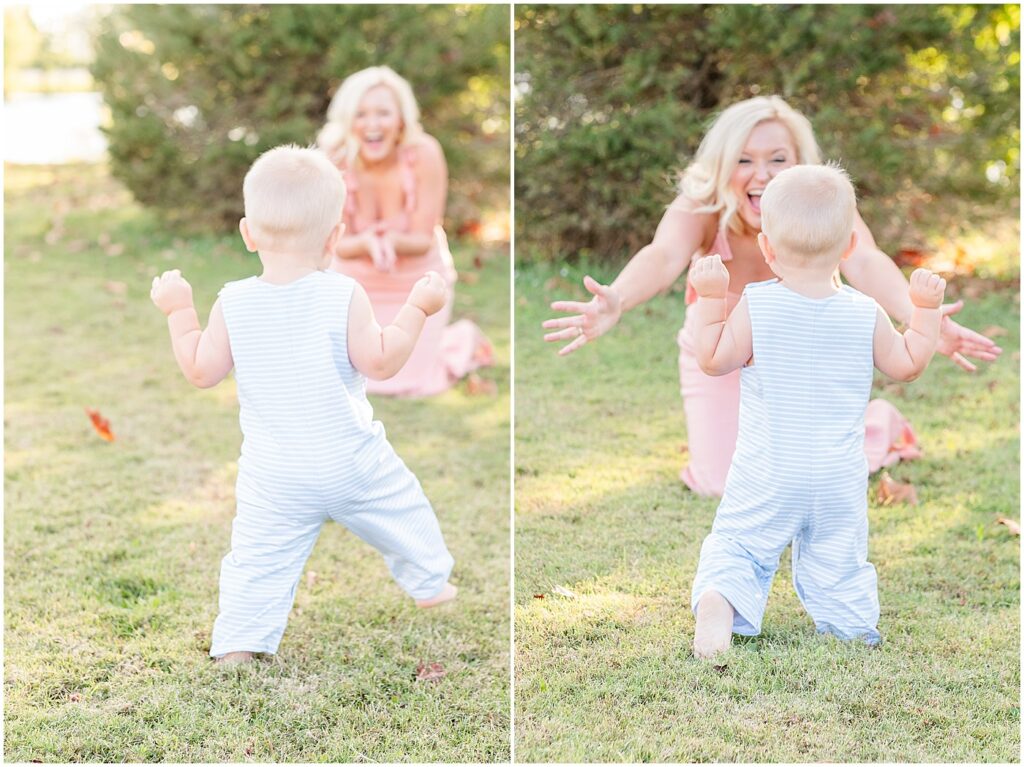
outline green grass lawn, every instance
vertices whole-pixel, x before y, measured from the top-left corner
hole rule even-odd
[[[229,546],[239,433],[233,377],[212,390],[193,390],[176,369],[163,317],[147,298],[152,276],[178,266],[195,287],[196,303],[204,320],[221,284],[255,273],[259,264],[235,235],[191,239],[166,232],[99,168],[7,168],[5,221],[5,758],[12,762],[210,762],[507,761],[509,756],[509,391],[508,264],[506,251],[453,242],[457,262],[471,278],[458,289],[454,316],[475,318],[495,344],[497,364],[483,374],[497,383],[498,395],[471,395],[465,384],[427,401],[373,401],[390,439],[431,497],[456,564],[452,579],[461,589],[456,604],[420,612],[392,581],[379,554],[338,525],[326,525],[307,567],[279,654],[240,668],[216,667],[206,655],[216,610],[219,563]],[[117,441],[102,442],[82,410],[97,407],[109,420]],[[448,674],[440,681],[415,681],[419,663],[441,663]]]
[[[714,665],[693,659],[690,588],[703,538],[709,531],[718,501],[694,496],[677,478],[685,459],[685,423],[678,387],[675,335],[683,320],[683,293],[673,292],[634,310],[609,334],[565,359],[541,339],[552,298],[584,298],[580,268],[525,267],[516,274],[515,754],[518,761],[823,762],[1011,762],[1020,759],[1019,540],[994,521],[999,514],[1019,519],[1019,286],[1013,281],[968,301],[961,317],[970,328],[1002,327],[1003,358],[968,376],[940,357],[915,384],[895,385],[878,379],[877,393],[895,403],[912,421],[925,450],[923,459],[891,468],[893,478],[916,485],[921,505],[870,505],[870,558],[878,570],[883,644],[879,650],[816,635],[792,588],[788,552],[774,582],[761,636],[739,640]],[[615,272],[598,269],[593,276],[608,281]],[[977,293],[976,284],[955,287]]]

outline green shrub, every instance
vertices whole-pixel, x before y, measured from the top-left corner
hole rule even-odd
[[[107,132],[113,174],[125,183],[139,201],[158,210],[171,222],[208,228],[234,227],[241,212],[241,183],[248,166],[262,151],[284,142],[310,144],[321,127],[331,97],[346,76],[369,65],[387,64],[409,79],[420,103],[425,130],[437,137],[447,153],[451,182],[448,223],[457,227],[479,216],[481,206],[507,204],[508,154],[508,9],[484,6],[235,5],[231,6],[139,5],[117,6],[100,20],[93,72],[113,117]]]
[[[842,161],[856,181],[864,215],[883,245],[947,225],[956,211],[1014,204],[1019,181],[1019,6],[692,5],[688,6],[591,5],[587,6],[516,6],[516,230],[518,259],[555,261],[580,256],[618,262],[649,241],[674,191],[674,183],[717,112],[735,101],[757,95],[779,94],[810,118],[826,158]],[[995,183],[985,177],[991,163],[1002,171]]]

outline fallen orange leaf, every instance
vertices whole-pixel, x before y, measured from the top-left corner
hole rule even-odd
[[[893,503],[906,503],[910,505],[918,505],[917,491],[911,483],[901,483],[891,478],[887,471],[882,473],[880,480],[878,494],[878,499],[882,505],[889,505]]]
[[[436,662],[428,664],[421,663],[417,664],[415,681],[438,681],[444,677],[447,673],[442,664]]]
[[[1006,336],[1008,333],[1007,329],[997,325],[990,325],[982,331],[982,335],[992,338],[996,338],[1002,336]]]
[[[471,373],[467,378],[467,393],[473,396],[482,395],[495,396],[498,390],[496,382],[492,380],[486,379],[475,373]]]
[[[996,519],[997,524],[1002,524],[1007,527],[1011,534],[1018,536],[1021,534],[1021,529],[1019,523],[1013,520],[1001,516]]]
[[[110,427],[109,421],[102,416],[99,411],[89,408],[85,408],[85,411],[89,417],[96,432],[105,440],[112,443],[115,439]]]

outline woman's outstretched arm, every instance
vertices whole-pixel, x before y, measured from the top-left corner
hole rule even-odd
[[[713,214],[693,213],[696,204],[680,195],[669,207],[661,220],[651,243],[641,249],[633,256],[610,286],[601,285],[588,276],[583,284],[593,297],[589,302],[569,301],[556,301],[551,304],[552,310],[567,313],[571,316],[549,319],[542,324],[544,328],[552,331],[543,337],[550,342],[570,341],[558,353],[564,355],[573,352],[589,341],[601,336],[617,324],[622,312],[631,309],[670,287],[687,268],[694,254],[713,239],[716,218]]]
[[[858,244],[853,254],[840,265],[844,276],[853,287],[874,298],[891,317],[901,324],[909,323],[913,309],[909,296],[909,283],[894,262],[877,245],[867,225],[858,215],[855,221],[855,230],[858,236]],[[967,359],[968,356],[985,361],[995,360],[1002,351],[992,340],[955,322],[950,316],[963,309],[963,301],[941,306],[942,315],[938,352],[948,357],[966,371],[973,372],[977,367]]]

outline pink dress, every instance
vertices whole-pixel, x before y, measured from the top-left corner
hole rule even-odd
[[[687,311],[683,328],[678,332],[680,389],[683,398],[688,434],[689,464],[682,469],[680,477],[689,488],[700,495],[722,496],[737,438],[740,384],[740,369],[718,377],[706,376],[697,363],[694,350],[694,313]],[[865,451],[871,473],[902,460],[909,460],[921,456],[915,435],[909,423],[891,403],[877,398],[868,403],[865,416]],[[719,254],[725,262],[733,258],[725,233],[719,232],[709,252]],[[688,279],[685,300],[688,306],[696,301],[697,295]],[[739,301],[741,294],[730,291],[727,301],[730,312]]]
[[[433,247],[423,256],[399,257],[391,272],[378,271],[369,258],[346,259],[334,258],[332,268],[357,280],[368,293],[377,321],[383,326],[390,323],[404,304],[412,287],[427,271],[434,270],[443,276],[449,285],[449,299],[444,308],[428,319],[410,358],[395,376],[381,381],[367,380],[367,393],[405,397],[425,397],[445,391],[461,378],[481,366],[491,365],[493,348],[480,329],[471,321],[464,319],[449,325],[457,275],[443,228],[435,226]],[[400,149],[400,158],[403,193],[403,211],[392,219],[382,222],[360,214],[357,203],[358,180],[352,170],[342,169],[347,189],[344,217],[347,232],[357,234],[383,223],[391,230],[408,231],[410,217],[416,206],[415,148]]]

